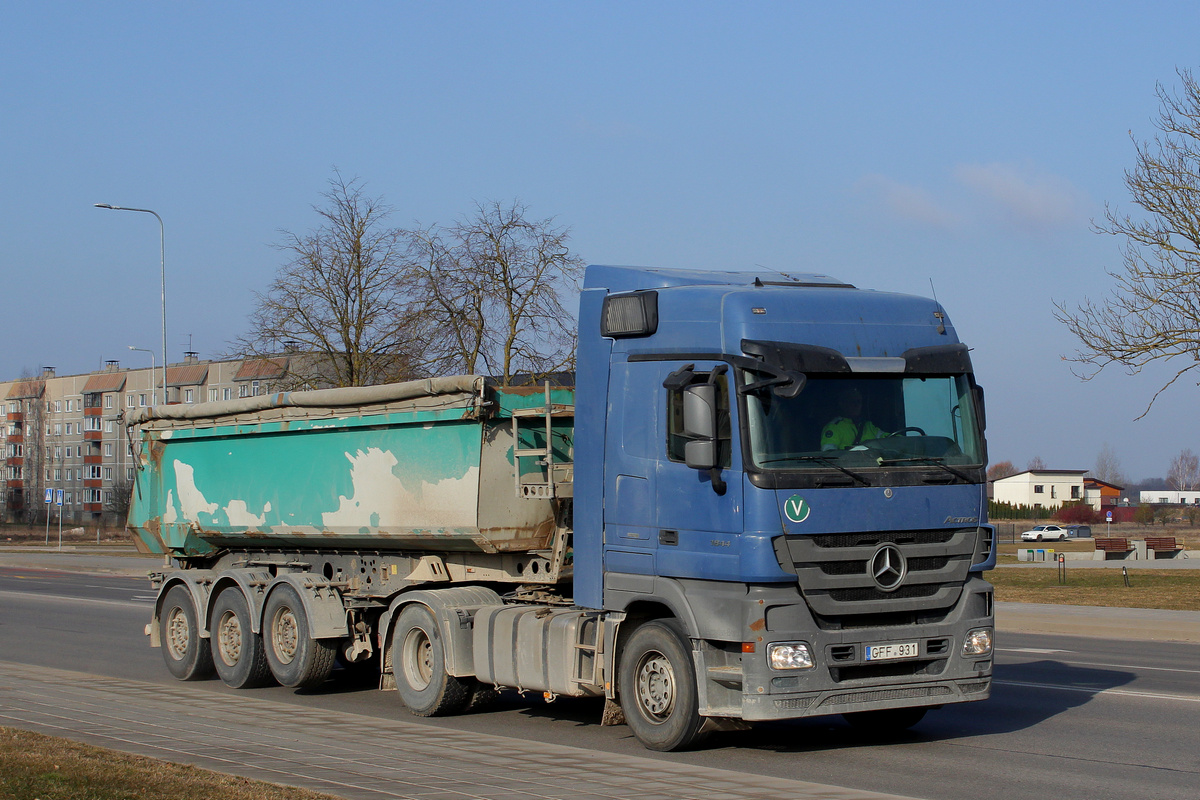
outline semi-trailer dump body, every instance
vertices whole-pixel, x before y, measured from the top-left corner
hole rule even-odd
[[[748,721],[832,714],[875,728],[911,726],[929,708],[988,697],[992,666],[992,589],[980,574],[996,563],[984,489],[983,405],[967,352],[940,306],[926,299],[857,289],[825,276],[588,267],[581,299],[575,387],[505,388],[473,375],[384,386],[289,393],[222,403],[149,409],[130,419],[143,444],[129,521],[147,550],[169,554],[173,566],[152,576],[160,591],[149,633],[176,677],[190,680],[216,671],[227,684],[310,686],[329,678],[335,661],[377,663],[383,689],[394,688],[417,715],[454,713],[498,686],[569,696],[603,696],[619,705],[638,739],[655,750],[688,747],[713,728]]]

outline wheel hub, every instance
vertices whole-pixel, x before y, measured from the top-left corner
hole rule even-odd
[[[275,654],[282,663],[290,664],[296,654],[298,647],[298,624],[294,612],[289,608],[284,608],[277,613],[273,622],[273,634],[272,643]]]
[[[223,661],[230,666],[237,664],[240,658],[242,646],[242,632],[237,615],[230,611],[223,615],[218,626],[218,651]]]
[[[670,715],[676,701],[676,681],[670,661],[662,653],[652,652],[644,656],[637,671],[637,697],[639,705],[650,719],[656,722],[665,721]]]
[[[183,609],[176,607],[169,612],[166,628],[166,645],[172,657],[176,660],[183,660],[186,656],[190,640],[190,628],[187,617]]]

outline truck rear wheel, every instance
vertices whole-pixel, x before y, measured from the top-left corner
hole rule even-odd
[[[236,689],[261,687],[273,682],[271,670],[266,658],[261,637],[252,631],[248,605],[241,591],[235,587],[229,587],[219,594],[213,608],[213,626],[210,639],[216,671],[225,684]]]
[[[325,682],[331,674],[336,658],[336,647],[330,642],[311,638],[309,624],[302,600],[292,586],[284,584],[277,587],[268,598],[264,612],[263,635],[266,659],[275,678],[281,685],[293,688],[310,688]]]
[[[449,675],[446,670],[444,648],[432,612],[425,606],[414,603],[404,608],[397,620],[392,639],[393,670],[401,699],[414,715],[424,717],[449,715],[461,712],[471,699],[471,682]]]
[[[705,736],[701,731],[704,721],[698,711],[698,696],[693,664],[686,635],[677,620],[655,620],[637,628],[626,643],[621,658],[618,679],[621,705],[627,722],[637,739],[648,749],[663,751],[681,750],[698,744]]]
[[[187,681],[207,679],[212,675],[214,667],[209,640],[201,638],[198,617],[190,592],[183,585],[176,585],[166,593],[159,616],[159,629],[162,653],[168,669],[177,679]]]

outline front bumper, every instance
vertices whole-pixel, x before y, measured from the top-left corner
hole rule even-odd
[[[707,716],[725,716],[751,720],[773,720],[915,706],[935,706],[988,699],[990,694],[994,646],[993,598],[991,584],[974,575],[965,582],[957,602],[944,615],[914,624],[852,627],[832,630],[818,625],[797,592],[777,588],[752,591],[747,599],[767,612],[762,618],[766,623],[752,644],[755,652],[732,653],[702,644],[696,655],[701,686],[701,713]],[[767,648],[772,642],[802,641],[808,644],[816,665],[809,669],[772,669],[767,662]],[[868,661],[865,649],[872,644],[918,644],[917,657],[883,661]],[[983,655],[962,655],[963,645],[970,631],[981,628],[993,630],[993,651]]]

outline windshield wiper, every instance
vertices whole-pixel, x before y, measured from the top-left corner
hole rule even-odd
[[[867,486],[871,485],[869,481],[860,475],[840,465],[833,459],[827,456],[817,455],[807,455],[797,457],[793,460],[800,461],[815,461],[824,464],[837,470],[848,476],[862,485]]]
[[[973,482],[971,477],[965,473],[947,465],[942,457],[914,456],[908,457],[889,459],[880,458],[878,462],[880,466],[888,466],[911,462],[934,465],[969,483]]]

